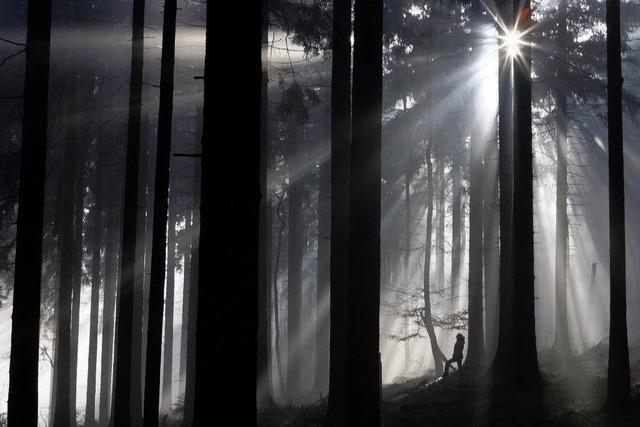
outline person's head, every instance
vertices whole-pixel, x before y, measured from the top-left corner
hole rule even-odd
[[[459,332],[456,336],[456,339],[459,341],[463,341],[463,342],[465,341],[465,337],[461,334]]]

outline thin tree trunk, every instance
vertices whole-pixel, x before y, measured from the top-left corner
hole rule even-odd
[[[191,261],[190,257],[191,251],[191,237],[193,232],[192,217],[192,210],[190,209],[185,212],[185,225],[182,232],[183,234],[178,243],[179,248],[178,253],[184,255],[182,267],[183,273],[183,283],[180,339],[179,356],[178,397],[184,401],[186,382],[185,383],[186,376],[188,335],[190,294]]]
[[[341,427],[347,425],[347,356],[348,345],[347,338],[348,252],[349,174],[351,125],[350,111],[351,107],[351,0],[336,0],[333,4],[332,68],[331,95],[331,182],[330,278],[330,325],[329,390],[327,419],[330,425]]]
[[[302,377],[301,364],[301,350],[300,319],[303,277],[304,224],[303,219],[303,204],[305,179],[302,175],[294,176],[294,171],[299,171],[302,166],[299,161],[300,149],[296,147],[301,144],[300,131],[294,119],[289,119],[287,142],[289,149],[288,167],[289,171],[288,204],[289,209],[288,218],[289,231],[288,236],[288,266],[287,299],[287,374],[286,382],[287,397],[289,401],[299,397]]]
[[[137,227],[136,260],[136,278],[133,296],[134,300],[131,368],[133,372],[131,382],[131,416],[132,424],[137,426],[142,424],[143,418],[143,397],[142,384],[144,377],[143,355],[142,351],[143,345],[144,321],[143,323],[144,301],[145,250],[146,235],[147,173],[149,159],[147,155],[149,120],[148,114],[145,113],[142,118],[141,129],[141,157],[139,173],[139,184],[137,214]]]
[[[17,225],[15,260],[12,322],[7,425],[13,427],[26,425],[35,426],[38,422],[38,378],[40,303],[42,260],[42,241],[47,142],[48,110],[47,112],[51,21],[51,1],[29,2],[27,12],[27,36],[25,52],[25,73],[23,99],[23,114]]]
[[[567,104],[567,93],[562,83],[555,88],[557,129],[556,140],[557,164],[556,172],[557,182],[556,209],[556,245],[555,249],[556,309],[556,333],[552,350],[563,359],[571,355],[570,339],[569,335],[567,305],[568,227],[567,204],[567,193],[568,189],[567,176],[567,133],[568,129]],[[565,55],[567,55],[567,0],[560,0],[559,4],[558,37],[558,49],[560,53],[557,62],[558,81],[567,82],[566,62]]]
[[[453,153],[451,176],[452,182],[452,240],[451,271],[451,306],[457,311],[458,304],[460,273],[461,259],[460,261],[461,249],[461,230],[464,226],[462,212],[462,178],[461,167],[457,153]]]
[[[498,148],[497,141],[493,140],[488,143],[484,152],[484,174],[483,231],[483,252],[485,295],[485,348],[487,361],[492,361],[495,355],[498,340],[499,294],[499,259],[498,255],[499,245],[499,216],[497,212],[499,202],[497,166]],[[497,134],[495,127],[493,134]]]
[[[69,427],[75,418],[75,414],[71,414],[71,376],[72,362],[71,358],[72,316],[72,300],[74,265],[74,242],[75,238],[74,219],[74,194],[75,172],[79,162],[78,155],[78,134],[65,122],[67,135],[64,152],[64,165],[62,172],[63,188],[68,190],[62,193],[62,209],[60,268],[60,275],[61,279],[57,297],[56,308],[57,313],[55,362],[56,368],[56,394],[53,427]],[[67,100],[65,113],[69,116],[77,114],[78,106],[74,95],[72,93],[71,100]],[[77,86],[74,78],[70,76],[68,84],[73,88]]]
[[[329,346],[330,342],[329,329],[330,321],[329,317],[330,279],[330,215],[331,209],[330,180],[331,162],[325,162],[320,167],[319,175],[318,230],[318,284],[316,300],[316,362],[314,390],[318,399],[327,393],[328,387],[329,365]]]
[[[106,426],[110,423],[111,411],[112,381],[113,373],[115,304],[118,269],[117,264],[118,259],[119,221],[120,217],[119,210],[119,195],[109,185],[109,179],[114,177],[105,177],[104,183],[103,194],[110,194],[106,217],[108,218],[105,253],[105,272],[102,339],[101,354],[101,371],[99,413],[100,426]]]
[[[438,192],[437,207],[437,213],[438,221],[436,235],[436,251],[437,289],[441,291],[445,288],[445,191],[446,187],[445,172],[445,160],[444,153],[440,152],[437,171]]]
[[[104,189],[102,156],[99,152],[100,143],[96,142],[96,156],[94,170],[94,181],[93,188],[94,204],[92,212],[93,220],[91,230],[92,249],[91,258],[91,295],[90,318],[89,344],[87,378],[86,406],[85,407],[85,427],[92,427],[96,424],[95,409],[96,398],[97,360],[98,328],[99,305],[101,278],[101,256],[103,229],[103,195],[102,190]]]
[[[352,112],[352,138],[350,167],[349,258],[348,316],[347,333],[347,417],[349,425],[364,425],[373,427],[381,425],[380,408],[381,373],[379,346],[380,266],[380,219],[381,161],[382,41],[383,1],[356,0],[354,11],[354,42]]]
[[[433,219],[433,197],[434,193],[433,176],[433,170],[431,158],[431,154],[433,143],[429,142],[427,149],[426,158],[428,175],[427,190],[427,208],[426,229],[425,252],[423,291],[425,309],[423,321],[429,338],[434,362],[434,367],[436,376],[441,376],[443,372],[443,363],[447,360],[439,347],[432,320],[430,293],[430,272],[432,248],[431,239],[432,241]]]
[[[163,307],[165,288],[165,267],[167,286],[166,294],[169,299],[169,287],[173,287],[174,248],[173,239],[169,238],[169,249],[167,253],[167,235],[174,233],[175,222],[170,220],[167,226],[169,195],[171,140],[173,103],[175,49],[176,15],[177,5],[176,0],[165,0],[163,20],[163,43],[161,63],[161,85],[154,186],[153,227],[151,258],[151,268],[148,316],[144,407],[144,427],[154,427],[158,425],[159,411],[161,359]],[[167,317],[171,314],[170,327],[165,330],[165,340],[173,335],[173,303],[170,312],[167,300]],[[163,383],[161,409],[166,411],[165,385]],[[170,406],[171,372],[169,368],[169,410]],[[165,353],[165,357],[171,365],[172,355]]]
[[[166,294],[165,298],[163,358],[162,377],[162,386],[160,412],[162,414],[168,414],[172,410],[173,368],[173,343],[174,333],[173,329],[174,313],[175,274],[176,260],[176,231],[175,231],[177,215],[176,210],[176,201],[177,183],[174,175],[171,184],[169,206],[167,237],[167,255],[166,278]]]
[[[622,106],[622,89],[623,81],[621,65],[620,2],[616,0],[608,0],[606,4],[607,42],[608,133],[609,159],[610,275],[610,322],[607,403],[611,408],[627,406],[630,402],[630,373],[627,328],[625,226],[623,133]]]
[[[514,176],[513,243],[513,269],[514,293],[513,305],[515,309],[514,327],[516,331],[514,343],[518,356],[518,367],[515,371],[515,384],[521,387],[537,387],[540,383],[540,376],[538,367],[535,328],[534,256],[533,225],[533,165],[531,107],[531,48],[526,44],[532,39],[528,30],[531,24],[530,0],[526,0],[520,5],[514,3],[514,13],[520,13],[519,23],[524,44],[520,48],[521,61],[516,62],[514,68]]]

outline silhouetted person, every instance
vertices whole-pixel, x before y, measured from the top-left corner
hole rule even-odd
[[[456,334],[456,342],[454,346],[454,350],[452,358],[446,361],[445,368],[443,376],[447,376],[450,368],[453,362],[457,362],[458,370],[459,372],[462,368],[463,352],[465,341],[465,337],[461,334]]]

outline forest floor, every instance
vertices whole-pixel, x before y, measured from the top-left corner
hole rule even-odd
[[[570,360],[570,368],[560,371],[547,355],[541,355],[540,363],[543,374],[542,387],[534,391],[514,391],[508,388],[492,385],[488,375],[452,374],[445,379],[434,381],[433,377],[416,378],[402,383],[383,386],[382,418],[384,426],[614,426],[640,426],[640,364],[632,360],[633,394],[633,404],[627,412],[612,415],[603,409],[606,390],[606,371],[602,361],[605,351],[605,345],[595,347],[579,357]],[[283,407],[279,406],[259,411],[258,425],[267,427],[276,426],[322,426],[326,407],[326,399],[312,405]]]

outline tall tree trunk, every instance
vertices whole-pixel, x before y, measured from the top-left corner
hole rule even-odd
[[[452,186],[452,240],[451,271],[451,304],[454,310],[457,310],[458,304],[461,258],[461,228],[464,227],[462,211],[462,172],[458,153],[452,153],[452,168],[451,172]]]
[[[623,79],[621,65],[620,2],[616,0],[608,0],[606,11],[607,35],[607,81],[608,105],[609,186],[610,256],[610,320],[607,404],[612,407],[627,406],[630,402],[630,373],[627,329],[625,224],[623,143],[622,96]]]
[[[174,333],[173,329],[174,313],[175,274],[176,260],[176,226],[177,220],[176,205],[177,199],[176,195],[177,189],[177,183],[174,175],[171,180],[168,221],[167,238],[166,294],[165,299],[163,357],[161,398],[160,413],[167,414],[172,410],[172,395],[173,383],[172,379],[173,363],[173,345]]]
[[[210,413],[221,413],[231,407],[236,408],[234,421],[239,425],[254,425],[256,421],[256,364],[258,323],[257,308],[258,303],[260,171],[260,126],[261,84],[264,72],[261,61],[262,41],[262,2],[257,2],[244,10],[243,18],[250,41],[246,44],[223,47],[223,55],[232,61],[250,59],[249,67],[230,67],[224,70],[229,81],[237,79],[246,83],[233,88],[233,96],[224,97],[232,102],[228,109],[215,109],[219,95],[218,76],[212,72],[219,69],[216,61],[220,54],[215,21],[221,16],[230,15],[238,6],[229,4],[222,4],[207,8],[207,17],[204,90],[204,128],[202,140],[202,175],[199,279],[196,365],[197,369],[194,418],[194,427],[211,425]],[[244,171],[234,176],[234,185],[221,186],[217,184],[228,178],[227,171],[218,164],[221,157],[233,164],[242,164]],[[219,144],[218,137],[220,131],[232,132],[242,144]],[[225,323],[240,311],[244,312],[242,320],[230,328]],[[218,254],[213,254],[221,242],[225,242],[225,250]],[[221,119],[222,129],[214,118]],[[215,220],[221,213],[223,222]]]
[[[262,61],[263,71],[261,84],[262,94],[260,131],[261,135],[260,170],[262,202],[260,206],[260,268],[259,307],[258,364],[257,368],[258,376],[257,402],[262,407],[273,406],[270,356],[271,338],[271,300],[270,296],[272,240],[271,213],[271,197],[268,183],[269,177],[270,141],[268,137],[268,54],[269,50],[268,27],[268,8],[266,0],[262,5]]]
[[[143,352],[142,354],[144,327],[143,317],[144,311],[144,296],[146,237],[146,220],[148,161],[148,138],[149,120],[148,113],[143,114],[141,126],[141,146],[140,157],[138,202],[137,209],[137,224],[136,265],[136,278],[133,296],[134,300],[131,368],[133,373],[131,381],[131,416],[132,424],[137,426],[142,424],[143,418],[143,397],[142,384],[144,377]]]
[[[167,253],[167,233],[174,233],[175,221],[169,221],[169,231],[167,229],[171,147],[175,51],[176,13],[177,5],[176,0],[165,0],[163,20],[163,42],[161,62],[161,87],[158,124],[156,160],[155,169],[152,245],[147,337],[144,408],[144,427],[154,427],[158,425],[160,388],[163,307],[165,284],[165,267],[167,278],[167,298],[169,298],[169,286],[173,287],[174,247],[170,245]],[[170,326],[165,332],[165,339],[173,335],[173,304],[169,313],[169,301],[167,301],[167,318],[171,313]],[[165,388],[163,384],[162,409],[166,410]],[[171,388],[171,373],[169,369],[169,393]],[[173,358],[168,354],[169,364]],[[169,244],[173,243],[173,239],[169,238]],[[169,394],[169,410],[171,399]]]
[[[144,34],[144,18],[145,0],[134,0],[132,20],[132,45],[128,127],[127,135],[122,236],[122,243],[120,265],[120,283],[118,295],[118,311],[116,357],[114,385],[114,403],[113,424],[124,427],[131,425],[131,370],[134,298],[136,263],[137,218],[140,141],[141,122]]]
[[[499,294],[499,217],[497,210],[499,205],[498,180],[498,145],[496,140],[492,140],[487,145],[484,151],[484,171],[483,175],[484,183],[483,222],[483,252],[485,295],[485,349],[487,361],[492,361],[495,355],[498,340]],[[494,126],[492,134],[497,135],[497,130]]]
[[[276,246],[274,263],[272,289],[273,287],[272,299],[273,297],[274,323],[274,342],[279,383],[282,396],[286,398],[285,385],[285,375],[282,368],[280,336],[280,307],[279,298],[278,279],[280,267],[280,261],[284,232],[287,224],[284,218],[283,198],[281,195],[276,209],[280,224]]]
[[[348,320],[347,331],[347,377],[348,385],[347,404],[348,424],[355,425],[380,426],[380,413],[381,375],[379,345],[380,267],[380,222],[381,158],[382,41],[383,1],[356,0],[354,11],[354,42],[352,112],[352,137],[350,171],[349,254]]]
[[[105,274],[103,312],[103,323],[101,353],[101,370],[99,412],[99,424],[103,427],[109,424],[111,416],[111,406],[114,346],[114,330],[116,287],[118,272],[118,251],[120,208],[120,192],[116,193],[109,185],[111,177],[106,177],[104,181],[103,194],[109,194],[106,217],[108,218],[106,237],[105,258]]]
[[[333,2],[332,45],[331,118],[331,177],[330,284],[330,325],[329,390],[327,419],[329,424],[340,427],[347,425],[347,352],[348,348],[347,335],[347,321],[348,251],[349,175],[351,124],[351,41],[351,0],[337,0]]]
[[[445,289],[445,191],[446,187],[445,170],[445,157],[443,152],[440,152],[438,158],[437,177],[438,187],[437,210],[437,216],[438,220],[436,234],[436,260],[437,282],[437,288],[440,292]]]
[[[191,251],[191,236],[193,232],[192,217],[192,209],[187,209],[184,214],[185,220],[185,224],[181,237],[178,242],[178,253],[184,255],[182,267],[183,273],[182,305],[181,316],[181,325],[179,355],[178,394],[179,398],[184,401],[185,389],[186,368],[188,355],[187,351],[189,316],[189,310],[191,266],[191,261],[190,257]]]
[[[84,153],[86,140],[81,137],[76,148],[79,152],[76,155],[78,156],[74,171],[74,212],[72,262],[72,315],[71,330],[70,353],[70,402],[69,400],[72,425],[76,425],[76,394],[78,359],[78,349],[80,305],[81,301],[82,279],[83,235],[84,193]]]
[[[289,211],[288,253],[287,310],[287,397],[289,401],[299,397],[301,385],[302,372],[301,367],[301,348],[300,319],[303,277],[304,226],[303,215],[303,203],[305,178],[300,171],[303,166],[299,159],[302,151],[298,147],[302,142],[300,138],[300,130],[294,119],[289,119],[287,142],[289,149],[288,167],[289,171],[288,202]]]
[[[519,14],[519,26],[524,44],[520,48],[521,61],[517,61],[514,66],[514,181],[513,192],[514,196],[513,223],[513,267],[514,293],[513,305],[515,309],[514,327],[517,332],[514,339],[514,344],[518,354],[518,367],[515,371],[515,384],[521,387],[539,387],[540,379],[537,358],[535,327],[534,257],[533,222],[533,165],[531,107],[531,49],[528,44],[531,38],[529,31],[531,24],[530,1],[526,0],[520,5],[514,3],[514,12]]]
[[[556,330],[553,351],[563,359],[571,355],[570,341],[568,323],[567,299],[568,229],[567,202],[567,193],[568,189],[567,176],[567,137],[568,127],[567,94],[564,85],[567,80],[567,62],[566,57],[567,53],[567,0],[559,0],[558,40],[557,77],[559,83],[555,89],[557,130],[556,137],[557,166],[556,170],[557,184],[556,207],[555,283],[556,287]]]
[[[103,172],[102,155],[99,151],[100,142],[96,142],[96,156],[94,170],[93,192],[94,200],[92,215],[91,239],[92,243],[91,262],[91,296],[89,342],[85,418],[85,427],[93,427],[96,423],[95,410],[96,396],[97,362],[98,328],[99,305],[101,278],[101,256],[103,229],[103,202],[104,176]]]
[[[411,183],[410,164],[410,159],[408,159],[406,168],[404,188],[405,192],[405,228],[404,232],[405,242],[404,267],[403,272],[404,276],[403,280],[406,291],[411,293],[410,278],[410,265],[411,243],[411,202],[410,187]],[[410,340],[406,340],[404,343],[404,366],[405,372],[409,373],[410,367],[411,357]],[[404,320],[405,333],[409,335],[410,327],[410,321],[407,316]],[[406,97],[403,101],[405,106],[404,110],[406,113]]]
[[[507,379],[513,377],[515,368],[514,359],[514,345],[515,333],[514,324],[515,308],[513,304],[512,250],[513,178],[513,107],[512,92],[513,64],[505,49],[499,49],[499,122],[498,126],[499,144],[499,245],[499,301],[498,342],[493,367],[496,376]],[[513,0],[502,0],[499,4],[499,12],[508,28],[513,28],[512,8]],[[498,26],[497,30],[500,37],[506,36],[502,27]]]
[[[192,209],[192,218],[191,233],[187,236],[190,240],[190,262],[188,312],[187,337],[186,351],[187,355],[185,374],[185,383],[184,402],[183,427],[190,427],[193,422],[193,410],[195,386],[196,326],[198,303],[199,240],[200,220],[200,184],[201,168],[199,159],[194,159],[194,167]],[[196,129],[202,129],[202,116],[199,110]]]
[[[61,171],[64,191],[62,195],[62,210],[60,268],[60,285],[58,291],[56,306],[57,315],[55,364],[56,368],[56,392],[53,427],[69,427],[71,423],[75,424],[75,413],[71,413],[71,378],[72,361],[71,357],[72,349],[72,297],[74,273],[74,242],[75,238],[74,217],[75,208],[74,204],[75,176],[79,161],[78,156],[79,145],[77,129],[67,121],[65,125],[66,136],[64,154],[64,165]],[[71,98],[65,101],[65,114],[71,118],[78,113],[76,93],[72,90]],[[77,83],[74,77],[69,77],[68,85],[77,90]]]
[[[48,110],[47,112],[51,21],[51,1],[29,2],[27,12],[27,36],[25,52],[25,72],[23,100],[23,117],[15,261],[10,364],[7,426],[14,427],[26,425],[35,426],[38,422],[38,375],[40,304],[42,257],[42,241],[47,141]]]
[[[483,145],[487,143],[480,139],[480,132],[476,131],[471,143],[470,152],[469,209],[469,243],[468,250],[469,268],[468,291],[468,309],[469,323],[468,336],[469,340],[465,368],[474,370],[483,368],[485,355],[484,328],[483,279],[483,260],[481,254],[483,250],[483,156]]]
[[[329,370],[329,346],[330,342],[329,329],[330,267],[330,232],[331,227],[330,220],[331,205],[330,184],[330,174],[331,166],[330,162],[324,162],[320,167],[319,175],[318,218],[318,261],[317,274],[318,280],[316,300],[316,361],[314,387],[315,394],[318,398],[326,394],[327,390]]]
[[[439,347],[432,320],[430,293],[430,272],[432,249],[433,211],[433,198],[434,193],[433,176],[433,168],[431,158],[431,154],[433,143],[430,141],[427,147],[426,157],[428,181],[427,184],[427,212],[426,225],[425,256],[424,269],[423,294],[425,309],[423,321],[430,341],[436,376],[442,375],[443,369],[443,364],[447,359],[444,355]]]

